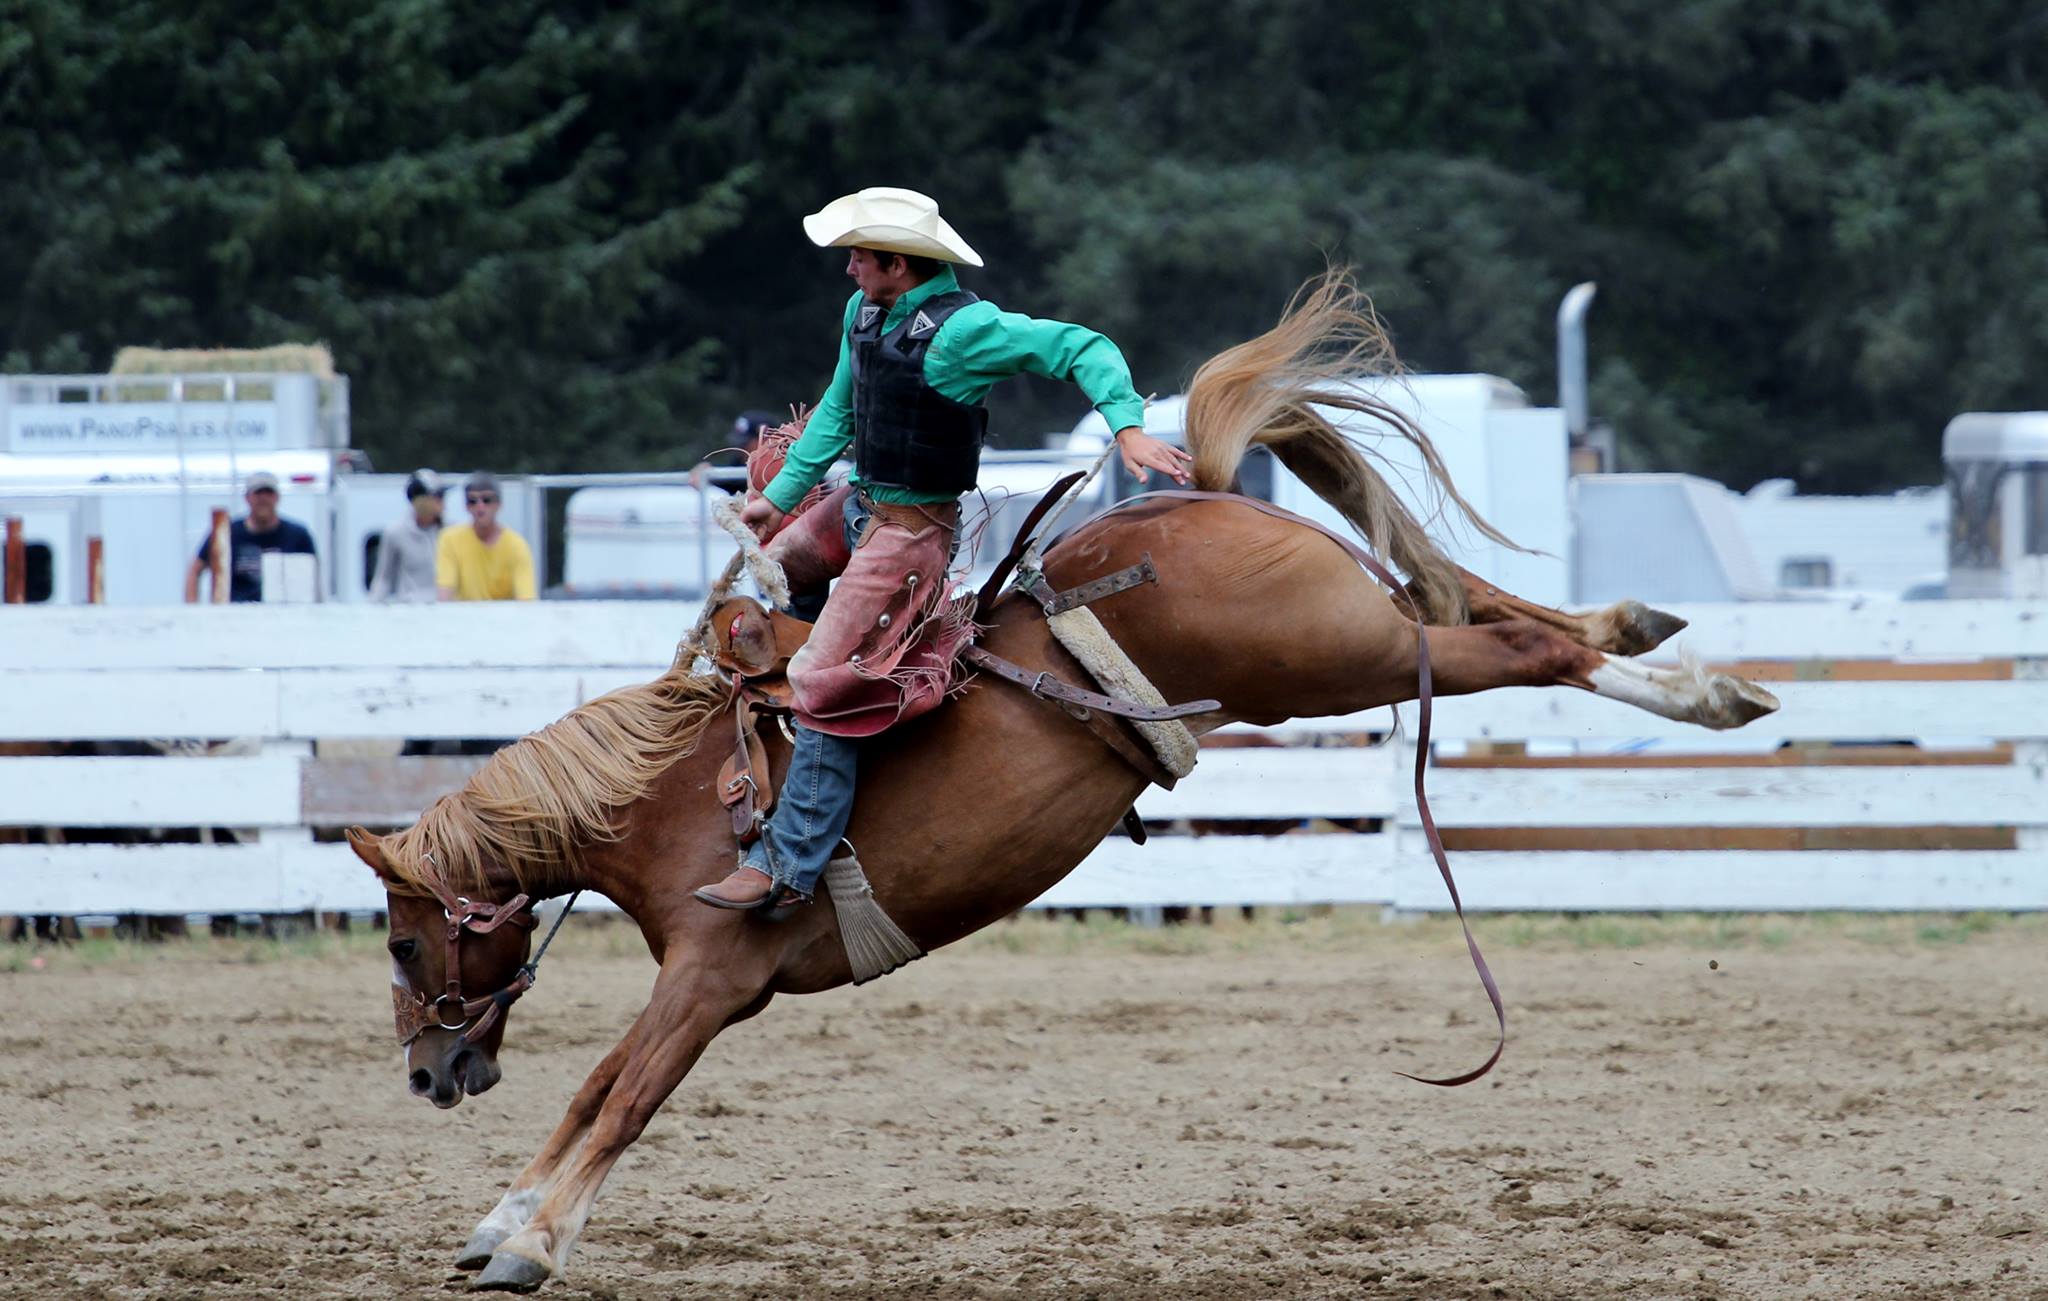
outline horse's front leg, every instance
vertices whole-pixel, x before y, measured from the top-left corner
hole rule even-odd
[[[730,971],[715,972],[693,963],[663,969],[649,1004],[621,1049],[627,1049],[595,1115],[576,1147],[539,1189],[538,1203],[524,1226],[499,1244],[476,1283],[479,1289],[530,1291],[562,1271],[612,1165],[640,1135],[655,1112],[686,1075],[718,1030],[764,1005],[765,978],[749,981]]]
[[[649,1011],[644,1011],[620,1042],[611,1049],[581,1085],[560,1123],[527,1167],[516,1177],[496,1207],[478,1224],[456,1260],[457,1270],[483,1270],[498,1247],[527,1223],[556,1175],[592,1125],[626,1062],[631,1058]]]

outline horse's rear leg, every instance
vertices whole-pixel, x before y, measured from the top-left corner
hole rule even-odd
[[[589,1215],[605,1177],[721,1029],[765,1006],[764,979],[745,984],[743,973],[730,970],[713,971],[697,964],[665,968],[634,1031],[619,1047],[623,1057],[599,1107],[572,1152],[556,1168],[525,1225],[498,1245],[474,1286],[483,1290],[530,1291],[561,1271]]]
[[[1575,614],[1529,602],[1462,568],[1458,571],[1473,624],[1482,625],[1528,619],[1557,631],[1580,646],[1616,655],[1637,656],[1653,649],[1687,626],[1687,621],[1634,600],[1624,600],[1595,611]],[[1411,594],[1405,589],[1398,599],[1412,618],[1415,607]]]
[[[1780,707],[1772,693],[1739,677],[1692,667],[1657,669],[1578,644],[1555,629],[1528,619],[1427,630],[1434,689],[1440,695],[1465,694],[1506,686],[1572,685],[1662,716],[1719,730],[1739,727]]]

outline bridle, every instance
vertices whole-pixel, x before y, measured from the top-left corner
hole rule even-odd
[[[443,994],[429,1002],[424,992],[412,992],[399,985],[392,986],[399,1047],[406,1048],[429,1028],[459,1033],[461,1043],[472,1043],[484,1035],[505,1011],[536,982],[537,966],[576,899],[573,894],[534,957],[520,967],[511,983],[490,994],[471,999],[463,998],[459,943],[465,931],[485,936],[508,924],[531,930],[539,924],[524,892],[501,904],[475,902],[454,894],[437,881],[427,886],[442,904],[446,921],[446,950]]]

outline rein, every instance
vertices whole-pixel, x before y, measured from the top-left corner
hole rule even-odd
[[[429,887],[443,906],[447,923],[444,992],[430,1003],[422,991],[408,997],[405,988],[393,985],[397,1036],[402,1050],[430,1028],[459,1033],[461,1043],[474,1043],[537,981],[537,967],[581,891],[573,892],[534,956],[519,967],[513,980],[500,990],[471,1000],[463,997],[460,963],[460,940],[466,930],[483,936],[507,924],[530,929],[539,925],[525,892],[502,904],[478,903],[454,894],[437,882]]]
[[[1429,754],[1432,696],[1432,679],[1426,630],[1419,617],[1416,621],[1418,646],[1418,718],[1414,787],[1419,817],[1429,849],[1449,892],[1473,964],[1496,1015],[1498,1030],[1497,1046],[1479,1067],[1452,1077],[1430,1078],[1402,1072],[1395,1073],[1419,1083],[1452,1088],[1474,1081],[1490,1073],[1505,1049],[1505,1016],[1502,996],[1469,926],[1441,838],[1428,804],[1425,787],[1425,773]],[[1248,506],[1267,515],[1311,528],[1341,546],[1347,554],[1398,597],[1404,589],[1391,572],[1364,548],[1319,523],[1259,499],[1235,493],[1182,489],[1160,489],[1127,499],[1098,514],[1095,519],[1153,500],[1228,501]]]

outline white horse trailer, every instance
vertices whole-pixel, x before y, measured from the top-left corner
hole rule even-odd
[[[269,471],[280,480],[280,512],[308,526],[318,543],[329,535],[330,485],[356,455],[349,450],[347,379],[284,371],[100,375],[16,375],[0,378],[0,515],[20,519],[30,553],[31,599],[70,603],[88,600],[88,539],[102,541],[101,581],[107,602],[154,605],[181,601],[184,575],[217,507],[240,513],[243,484],[254,471]]]
[[[1949,492],[1950,518],[1947,595],[1957,598],[2038,598],[2048,594],[2048,412],[1964,413],[1951,420],[1944,432],[1942,452]]]
[[[602,484],[574,488],[565,504],[563,596],[584,598],[702,597],[719,577],[738,546],[712,518],[712,512],[732,494],[712,483]]]

